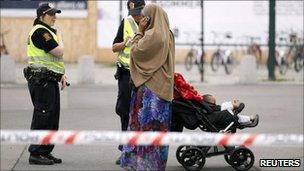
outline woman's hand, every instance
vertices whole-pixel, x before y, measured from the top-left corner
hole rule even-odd
[[[149,17],[145,17],[141,19],[139,23],[139,32],[140,32],[144,34],[146,29],[147,29],[150,18]]]

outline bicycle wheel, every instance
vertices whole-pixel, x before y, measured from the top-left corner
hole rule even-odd
[[[301,55],[301,53],[298,53],[294,61],[295,65],[294,64],[295,70],[296,72],[300,72],[303,67],[304,63],[304,55]]]
[[[194,58],[192,53],[190,52],[189,52],[186,57],[185,60],[185,67],[187,71],[191,70],[193,66],[193,60]]]
[[[224,65],[226,74],[229,75],[231,74],[234,66],[234,59],[232,55],[229,55],[227,59],[227,61]]]
[[[205,53],[201,54],[200,58],[196,60],[196,65],[197,65],[200,72],[204,72],[204,54]]]
[[[285,75],[287,71],[288,65],[286,60],[284,56],[281,60],[281,63],[279,65],[279,71],[281,75]]]
[[[253,55],[255,57],[256,61],[256,66],[258,70],[259,68],[262,63],[262,53],[261,49],[259,45],[255,43],[253,43],[249,48],[249,54]]]
[[[211,64],[212,71],[216,72],[221,64],[221,57],[219,53],[217,52],[216,52],[212,55]]]

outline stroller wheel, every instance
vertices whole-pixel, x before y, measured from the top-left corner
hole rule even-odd
[[[226,162],[230,165],[232,165],[230,157],[235,148],[236,147],[228,147],[229,151],[228,153],[224,154],[224,158]]]
[[[206,159],[205,155],[202,150],[196,147],[191,147],[187,149],[183,152],[183,153],[181,157],[181,163],[184,168],[189,171],[197,171],[202,169],[205,163]]]
[[[182,145],[178,147],[176,151],[176,155],[177,161],[181,164],[182,164],[182,160],[181,157],[185,150],[191,147],[192,146],[188,146]]]
[[[230,159],[230,155],[229,154],[225,154],[224,157],[225,161],[230,165],[232,165]]]
[[[247,148],[242,146],[243,147],[238,147],[232,151],[230,157],[228,155],[228,160],[227,162],[235,169],[239,171],[244,171],[248,170],[253,166],[255,158],[254,155],[251,150]],[[226,160],[226,157],[225,158]]]

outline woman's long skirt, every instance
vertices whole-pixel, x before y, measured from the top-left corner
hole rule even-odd
[[[128,131],[160,131],[165,132],[169,131],[170,126],[171,110],[171,102],[164,100],[160,98],[153,92],[145,86],[140,86],[137,91],[133,91],[132,94],[130,109]],[[145,146],[125,145],[122,152],[121,159],[121,167],[130,170],[165,170],[167,160],[168,156],[168,146]]]

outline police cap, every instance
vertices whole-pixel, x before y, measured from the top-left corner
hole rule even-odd
[[[37,17],[41,16],[45,14],[49,14],[54,15],[56,13],[61,13],[61,10],[55,8],[53,4],[51,3],[43,3],[41,4],[40,4],[36,11],[37,13]]]
[[[128,0],[127,5],[129,13],[129,15],[140,15],[142,10],[143,9],[145,5],[145,1],[143,0]]]

